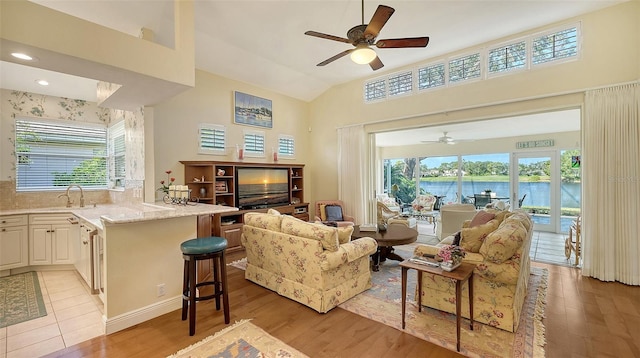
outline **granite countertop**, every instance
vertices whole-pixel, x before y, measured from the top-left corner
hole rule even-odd
[[[157,220],[180,217],[204,215],[230,211],[237,211],[239,208],[225,206],[205,204],[187,205],[188,206],[166,204],[162,202],[158,202],[153,204],[147,203],[121,205],[113,204],[99,204],[95,207],[73,207],[71,208],[61,207],[5,210],[0,211],[0,215],[40,214],[70,213],[81,219],[88,221],[97,227],[101,229],[106,225],[130,223],[144,221]]]

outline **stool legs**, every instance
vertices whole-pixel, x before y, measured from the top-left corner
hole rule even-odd
[[[189,335],[192,336],[195,334],[196,307],[196,264],[197,260],[189,260],[189,272],[188,270],[189,277],[189,284],[188,282],[189,290]]]
[[[182,308],[182,321],[186,320],[187,316],[188,303],[184,296],[185,292],[187,292],[188,289],[189,269],[188,265],[189,261],[185,260],[184,262],[183,277],[183,287],[182,291],[183,295]]]
[[[195,333],[196,311],[196,301],[205,300],[215,298],[216,302],[216,310],[220,311],[220,300],[222,297],[224,312],[225,324],[230,324],[230,312],[229,308],[225,258],[224,251],[211,255],[207,255],[198,257],[185,255],[184,268],[183,296],[182,313],[182,321],[186,320],[188,309],[189,323],[189,333],[192,337]],[[197,283],[196,270],[197,260],[212,259],[213,269],[213,281]],[[214,294],[202,297],[196,297],[196,291],[197,287],[206,285],[214,285]]]
[[[226,272],[226,265],[225,256],[223,251],[220,257],[220,266],[221,278],[219,282],[221,283],[222,289],[223,302],[224,308],[225,324],[229,324],[230,322],[229,302],[228,297],[227,277]],[[217,308],[219,311],[219,304]]]

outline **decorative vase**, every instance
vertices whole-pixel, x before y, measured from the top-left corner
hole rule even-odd
[[[206,189],[205,187],[201,187],[199,191],[200,195],[200,198],[205,198],[206,196]]]

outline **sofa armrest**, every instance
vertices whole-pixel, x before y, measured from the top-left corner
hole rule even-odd
[[[414,250],[414,255],[417,256],[423,256],[424,254],[431,255],[435,255],[439,252],[440,248],[436,246],[429,245],[423,244],[418,244]]]
[[[320,256],[320,266],[321,270],[326,271],[336,268],[345,263],[352,262],[363,257],[371,255],[377,251],[377,245],[375,239],[368,237],[357,239],[344,244],[341,244],[337,252],[333,252],[324,250]]]

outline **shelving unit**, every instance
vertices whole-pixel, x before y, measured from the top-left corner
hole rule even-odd
[[[286,215],[291,215],[305,221],[309,221],[309,204],[304,201],[304,164],[279,164],[205,161],[180,161],[185,167],[185,182],[192,191],[192,197],[198,197],[201,203],[231,206],[236,206],[236,194],[235,189],[236,179],[235,175],[237,167],[250,168],[287,168],[289,172],[289,204],[271,207]],[[242,249],[240,239],[243,224],[244,214],[248,212],[268,212],[266,208],[230,212],[212,215],[210,223],[199,222],[199,235],[207,235],[210,231],[212,235],[223,237],[228,240],[228,246],[230,250]]]

